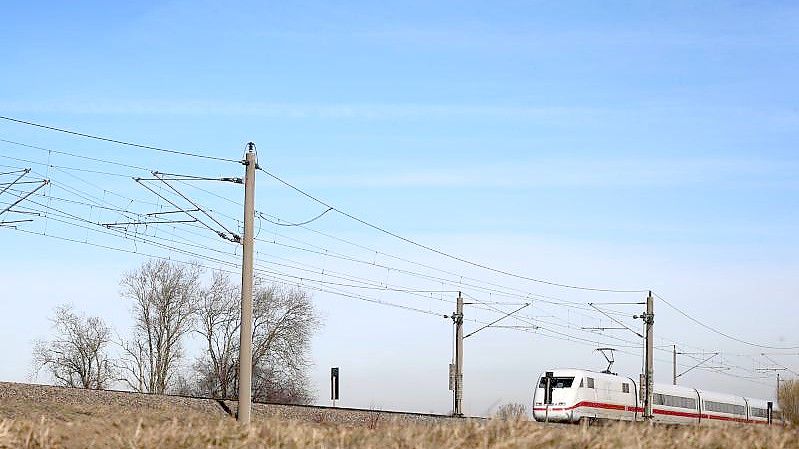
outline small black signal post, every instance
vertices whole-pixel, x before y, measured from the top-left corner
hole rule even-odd
[[[331,399],[333,403],[333,406],[335,406],[336,402],[339,398],[339,368],[334,366],[331,370]]]

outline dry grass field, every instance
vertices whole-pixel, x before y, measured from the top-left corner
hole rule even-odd
[[[757,448],[768,449],[799,448],[799,433],[795,430],[757,426],[735,426],[720,428],[676,427],[654,427],[641,424],[583,428],[576,426],[547,426],[528,421],[476,420],[416,420],[400,415],[370,414],[361,419],[349,420],[324,412],[290,416],[259,411],[249,429],[241,427],[221,410],[214,410],[213,406],[195,404],[183,398],[153,397],[37,387],[23,388],[18,385],[0,384],[0,448],[303,448],[327,449],[342,448],[427,448],[431,449],[480,448],[638,448],[657,449],[694,448],[720,449],[725,448]]]
[[[799,447],[799,438],[795,432],[781,429],[732,427],[711,429],[689,427],[671,428],[642,425],[625,425],[584,429],[577,427],[547,427],[528,422],[491,421],[485,422],[399,423],[385,422],[372,426],[358,426],[303,422],[274,419],[257,422],[249,428],[240,427],[231,419],[210,418],[198,415],[181,417],[124,415],[104,419],[92,417],[67,421],[17,419],[0,422],[0,448],[278,448],[427,448],[431,449],[480,448],[649,448],[653,449],[696,448],[718,449],[725,448],[751,448],[778,449]]]

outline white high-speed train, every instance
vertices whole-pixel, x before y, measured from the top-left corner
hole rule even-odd
[[[533,399],[533,417],[538,421],[577,423],[582,421],[607,420],[641,421],[644,411],[637,382],[632,378],[577,369],[555,369],[546,372],[540,377]],[[783,424],[782,414],[777,406],[764,400],[718,393],[679,386],[655,384],[653,398],[653,422],[669,424],[714,424],[734,422],[756,424]]]

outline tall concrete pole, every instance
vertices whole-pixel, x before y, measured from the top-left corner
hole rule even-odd
[[[677,352],[676,345],[673,345],[673,385],[677,385]]]
[[[646,312],[644,319],[646,326],[646,352],[645,356],[646,360],[645,376],[646,384],[645,390],[646,394],[644,419],[652,420],[653,414],[652,408],[653,402],[653,389],[654,385],[653,378],[653,352],[654,348],[653,341],[653,327],[654,323],[653,300],[652,292],[650,291],[647,298],[646,305]]]
[[[252,349],[253,327],[253,268],[254,234],[253,230],[254,218],[255,172],[257,163],[254,143],[250,142],[246,145],[248,149],[244,162],[246,166],[245,181],[244,220],[244,229],[242,257],[241,312],[239,370],[239,379],[238,422],[242,424],[249,424],[251,416],[252,390]]]
[[[454,391],[454,405],[453,414],[458,417],[463,416],[462,406],[463,388],[463,334],[463,300],[461,292],[458,292],[458,296],[456,306],[456,312],[452,316],[455,327],[455,368]]]

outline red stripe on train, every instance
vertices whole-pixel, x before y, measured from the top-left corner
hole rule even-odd
[[[727,421],[731,421],[743,423],[757,423],[768,424],[765,421],[748,420],[744,418],[728,417],[724,416],[694,413],[660,409],[653,409],[653,413],[662,415],[683,417],[695,419],[709,419]],[[581,407],[595,408],[643,413],[643,408],[623,405],[597,402],[587,401],[582,401],[570,407],[563,407],[549,408],[549,411],[566,411],[575,409]],[[535,411],[547,411],[546,407],[539,407],[532,409]]]

